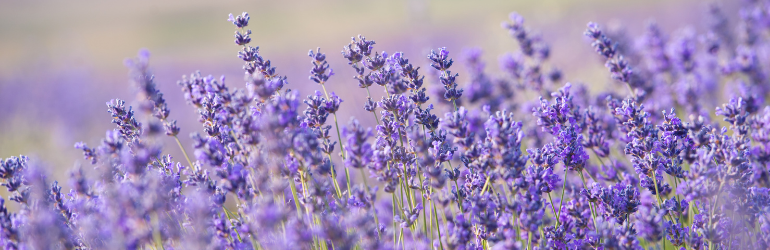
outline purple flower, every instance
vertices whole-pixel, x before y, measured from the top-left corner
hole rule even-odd
[[[550,48],[542,39],[540,35],[534,34],[524,26],[524,18],[517,13],[513,12],[509,14],[510,22],[506,22],[502,23],[502,27],[508,30],[510,35],[518,41],[522,53],[529,57],[534,57],[543,60],[548,58],[550,54]]]
[[[140,136],[142,132],[141,128],[141,124],[135,119],[132,107],[125,107],[125,101],[118,99],[114,99],[107,103],[108,111],[112,117],[112,122],[117,125],[120,132],[123,137],[127,141],[132,142],[136,140]]]
[[[316,128],[320,127],[324,125],[329,114],[328,110],[326,108],[328,104],[327,100],[323,96],[323,95],[320,91],[316,91],[314,95],[308,95],[304,102],[308,106],[303,113],[305,117],[303,123],[308,127],[312,128]],[[333,102],[332,105],[333,108]]]
[[[250,18],[248,13],[247,12],[243,12],[242,15],[240,15],[236,17],[234,17],[232,13],[230,14],[229,15],[228,21],[233,23],[233,24],[239,28],[242,28],[247,26]]]
[[[334,74],[333,70],[329,69],[329,65],[326,60],[326,55],[320,52],[320,48],[317,48],[316,53],[310,50],[308,54],[313,60],[312,62],[314,66],[310,71],[311,75],[309,78],[317,83],[322,85]]]
[[[558,129],[556,148],[559,156],[566,167],[570,170],[578,171],[578,172],[582,171],[588,161],[589,157],[583,146],[583,135],[576,132],[580,129],[574,126],[569,126],[569,127]]]
[[[371,162],[372,150],[372,146],[368,141],[371,136],[372,138],[372,129],[368,128],[364,129],[356,119],[351,119],[348,126],[342,128],[342,134],[346,139],[346,146],[345,148],[347,157],[345,161],[346,166],[356,168],[362,168],[366,166]]]
[[[620,224],[627,220],[627,216],[637,211],[640,204],[640,196],[638,190],[632,186],[619,183],[609,188],[603,188],[598,197],[604,209],[605,216],[609,218],[613,218]]]
[[[107,103],[113,127],[94,147],[82,142],[74,144],[95,170],[77,168],[69,173],[68,186],[49,180],[40,164],[23,156],[0,159],[0,184],[8,190],[9,198],[0,198],[0,246],[9,249],[87,248],[242,249],[327,249],[386,249],[399,248],[432,249],[637,249],[662,243],[697,249],[764,249],[770,247],[770,193],[766,187],[770,185],[770,107],[764,107],[769,92],[767,72],[767,41],[760,34],[770,26],[765,4],[748,1],[741,9],[738,29],[731,29],[718,8],[711,7],[712,22],[702,37],[686,29],[668,37],[656,23],[648,25],[637,47],[629,45],[630,38],[621,30],[603,30],[592,22],[585,33],[615,81],[629,86],[593,94],[585,84],[561,83],[566,76],[548,60],[552,51],[541,35],[525,26],[523,16],[513,13],[503,26],[518,43],[518,51],[500,57],[502,77],[487,73],[480,48],[466,49],[461,56],[468,70],[467,79],[449,71],[454,62],[446,47],[430,51],[425,61],[411,62],[403,52],[388,53],[374,50],[375,42],[358,35],[343,47],[341,55],[355,71],[354,80],[367,91],[363,107],[377,119],[351,119],[332,142],[334,130],[327,122],[329,114],[342,115],[343,101],[335,92],[315,91],[302,100],[297,90],[286,89],[288,82],[251,42],[248,13],[228,18],[236,27],[237,61],[243,61],[244,85],[228,85],[225,78],[195,72],[178,81],[183,99],[196,110],[202,129],[192,131],[188,145],[176,139],[177,144],[155,136],[161,133],[177,137],[183,124],[169,119],[172,98],[162,94],[149,66],[149,52],[142,49],[136,57],[125,61],[137,98],[131,102],[115,99]],[[311,59],[310,80],[324,86],[333,74],[327,56],[318,49],[308,52]],[[421,63],[429,63],[432,77],[443,87],[427,89],[424,75],[419,72]],[[167,145],[179,146],[182,155],[164,154]],[[723,82],[730,86],[723,95],[711,94]],[[728,103],[708,111],[723,97],[730,98]],[[709,120],[712,115],[722,116],[723,124]],[[335,164],[345,164],[345,173],[335,171]],[[466,81],[466,91],[458,87],[458,81]],[[444,98],[429,99],[433,91]],[[595,152],[596,161],[591,161],[588,151]],[[585,169],[593,181],[582,178]],[[333,153],[340,142],[339,158]],[[386,197],[377,197],[381,188]]]
[[[234,34],[235,39],[235,41],[234,39],[235,44],[243,46],[251,42],[251,37],[250,39],[251,30],[246,30],[245,32],[235,31],[235,36]]]
[[[431,66],[437,70],[442,71],[439,79],[445,90],[444,99],[450,102],[457,103],[454,101],[458,99],[462,96],[463,90],[458,88],[456,81],[458,74],[452,75],[451,71],[448,70],[453,63],[453,59],[448,58],[449,52],[445,47],[441,47],[438,52],[432,49],[430,53],[427,58],[432,61]]]
[[[598,53],[608,59],[613,58],[616,54],[616,49],[617,45],[610,40],[604,33],[600,28],[598,24],[591,22],[587,25],[588,27],[584,34],[587,37],[593,40],[592,45],[596,51]]]

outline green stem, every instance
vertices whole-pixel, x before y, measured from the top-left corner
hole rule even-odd
[[[370,195],[370,192],[367,179],[363,168],[359,168],[361,176],[362,179],[366,188],[365,194]],[[375,206],[372,206],[372,211],[374,219],[376,224],[376,228],[380,227],[379,226],[379,222],[378,217]],[[380,238],[380,232],[379,230],[375,230],[377,231],[378,239]],[[372,204],[376,203],[375,202],[373,199]]]
[[[393,192],[392,194],[391,192],[392,198],[392,207],[393,219],[394,217],[392,224],[393,222],[393,237],[394,249],[397,249],[397,236],[396,231],[395,233],[397,227],[395,219],[396,215],[396,208],[397,204],[395,194],[395,192]]]
[[[560,200],[560,209],[557,214],[556,220],[557,222],[556,227],[557,229],[560,224],[560,216],[561,210],[563,203],[564,199],[563,198],[566,191],[567,175],[568,169],[567,171],[566,166],[564,170],[565,172],[563,179],[563,183],[562,192]]]
[[[378,124],[376,125],[380,125],[380,121],[377,115],[376,109],[375,111],[371,112],[374,114],[376,123]],[[371,96],[368,85],[366,88],[367,94],[369,99],[371,99]]]
[[[674,190],[678,190],[678,180],[675,176],[674,178],[673,176],[675,188]],[[682,216],[683,215],[683,211],[678,211],[678,217],[682,222],[682,224],[684,220]],[[680,207],[681,205],[681,199],[680,199],[678,194],[674,197],[676,197],[677,202]]]
[[[549,201],[551,205],[554,217],[555,216],[557,215],[554,205],[554,204],[551,197],[550,192],[546,194],[548,194]]]
[[[427,236],[428,234],[432,243],[432,233],[429,233],[428,228],[426,210],[427,207],[425,203],[425,199],[423,191],[421,186],[420,193],[421,203],[423,206],[422,212],[423,214],[423,231],[424,231]],[[423,181],[422,177],[420,173],[418,173],[418,177],[420,182],[420,185],[422,185]]]
[[[233,214],[232,212],[228,212],[230,211],[224,206],[222,206],[223,209],[229,221],[231,221],[231,225],[234,226],[234,223],[233,225],[231,214]],[[242,242],[241,236],[237,230],[232,230],[235,231],[238,238],[239,242]]]
[[[413,203],[411,199],[411,191],[408,187],[406,183],[407,183],[407,175],[406,166],[404,166],[403,171],[404,176],[401,179],[402,193],[406,194],[407,203],[409,206],[410,210],[414,207]]]
[[[345,170],[345,174],[347,185],[348,191],[348,195],[350,199],[351,193],[351,183],[350,178],[349,169],[346,165]]]
[[[483,195],[485,192],[489,184],[491,179],[491,175],[487,175],[487,177],[483,187],[480,194]]]
[[[589,207],[591,211],[592,219],[597,235],[599,234],[595,219],[596,215],[594,213],[592,202],[589,201]],[[579,171],[581,179],[583,183],[583,187],[584,189],[588,186],[586,186],[586,182],[582,171]]]
[[[301,207],[298,200],[297,189],[295,184],[293,178],[289,178],[290,187],[295,205],[296,207],[298,218],[300,219],[302,218]]]
[[[152,234],[155,242],[160,248],[161,249],[165,249],[165,248],[162,241],[160,230],[160,224],[159,219],[156,213],[152,213],[151,216],[151,220],[153,228],[154,228]]]
[[[655,170],[652,170],[653,176],[653,181],[655,186],[656,196],[657,199],[656,199],[658,207],[658,208],[662,208],[661,203],[662,203],[661,200],[660,193],[658,190],[657,180]],[[667,214],[671,222],[675,222],[674,221],[670,214],[667,211],[666,216]],[[665,250],[665,241],[663,244]]]
[[[460,210],[462,214],[464,214],[463,201],[460,196],[460,187],[457,181],[458,180],[454,180],[456,187],[457,196],[458,202],[458,207]]]
[[[174,135],[175,140],[180,148],[182,152],[190,167],[191,168],[193,168],[193,164],[190,159],[183,146],[178,138],[178,136]]]
[[[438,238],[440,245],[440,249],[444,250],[443,244],[441,238],[440,225],[438,219],[438,213],[437,213],[435,204],[431,199],[435,221],[437,228]]]
[[[339,199],[342,199],[342,196],[340,188],[336,178],[336,172],[332,165],[331,175],[334,187],[335,187],[335,190]],[[328,154],[327,155],[331,163],[331,156],[332,155]]]
[[[260,250],[262,249],[261,244],[259,244],[258,240],[254,234],[250,233],[249,234],[252,239],[251,241],[252,247],[256,250]]]
[[[340,145],[340,154],[343,161],[345,160],[345,150],[344,143],[341,139],[341,135],[337,118],[336,111],[333,115],[335,123],[335,126],[338,138],[338,141]],[[352,190],[351,187],[349,171],[347,166],[345,166],[345,171],[347,186],[348,190]],[[324,84],[321,84],[323,90],[327,100],[330,100],[330,98]],[[348,192],[348,196],[350,199],[351,195],[350,191],[348,191]]]
[[[527,248],[525,249],[529,250],[530,249],[530,245],[532,240],[531,237],[532,239],[532,233],[530,232],[528,232],[527,244]]]

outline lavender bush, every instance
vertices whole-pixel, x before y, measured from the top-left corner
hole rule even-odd
[[[11,196],[0,199],[0,243],[6,249],[615,249],[770,249],[770,172],[770,109],[765,98],[770,95],[768,40],[765,33],[770,26],[769,2],[749,2],[742,8],[738,28],[732,31],[718,7],[711,8],[711,25],[702,35],[686,29],[668,38],[654,22],[648,25],[637,46],[616,43],[628,39],[606,31],[598,24],[589,23],[585,35],[619,88],[591,95],[584,84],[566,83],[560,71],[549,60],[550,46],[515,13],[502,25],[521,46],[517,52],[501,56],[502,77],[488,74],[479,49],[466,49],[459,58],[469,67],[468,82],[461,88],[449,48],[438,48],[423,56],[377,51],[375,41],[358,35],[340,52],[355,71],[360,94],[367,95],[366,102],[352,104],[373,114],[364,118],[340,117],[337,112],[344,101],[334,93],[353,86],[341,84],[320,48],[309,51],[309,79],[320,85],[303,98],[251,42],[248,14],[230,16],[245,74],[244,88],[230,88],[224,79],[196,72],[177,81],[187,102],[197,110],[202,131],[189,133],[194,144],[185,146],[177,139],[182,133],[155,84],[146,50],[126,61],[137,96],[132,107],[124,99],[106,102],[115,127],[98,145],[75,144],[95,170],[74,169],[67,185],[48,181],[40,162],[21,155],[0,160],[0,177]],[[173,137],[184,154],[174,156],[162,154],[161,136]],[[728,102],[718,106],[716,92],[724,87]],[[18,212],[7,208],[7,199],[18,205]]]

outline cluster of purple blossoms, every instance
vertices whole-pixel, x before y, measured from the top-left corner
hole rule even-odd
[[[562,73],[549,62],[550,48],[542,36],[525,25],[523,16],[514,13],[503,26],[520,45],[518,50],[500,57],[501,77],[485,72],[480,49],[467,49],[461,57],[470,70],[464,90],[458,74],[449,70],[454,63],[447,48],[432,50],[423,61],[410,61],[405,53],[376,51],[375,42],[360,35],[344,46],[341,54],[356,73],[352,77],[368,98],[356,106],[373,114],[368,118],[338,117],[343,101],[334,91],[344,90],[321,48],[310,50],[309,80],[321,86],[303,99],[259,52],[259,47],[251,47],[248,13],[228,18],[236,27],[235,38],[244,72],[243,88],[228,86],[225,79],[194,72],[178,82],[187,103],[196,109],[203,131],[189,133],[193,145],[184,145],[178,140],[179,130],[149,68],[149,53],[142,50],[137,58],[126,60],[137,95],[134,106],[120,99],[106,103],[115,127],[97,145],[75,144],[96,171],[73,170],[67,185],[49,181],[39,161],[23,156],[0,159],[0,179],[10,198],[0,198],[0,244],[5,249],[557,249],[770,249],[770,118],[767,37],[760,34],[770,26],[769,1],[749,1],[742,9],[735,33],[718,7],[710,8],[711,23],[706,31],[683,30],[668,37],[655,22],[648,24],[636,47],[617,42],[630,40],[590,22],[585,34],[609,71],[608,82],[626,84],[627,90],[589,93],[585,84],[564,83]],[[173,136],[183,154],[179,156],[164,154],[159,136]],[[418,64],[430,64],[438,76],[435,82],[426,82]],[[724,98],[713,94],[721,85],[726,89]],[[440,92],[429,93],[427,84],[434,84]],[[714,101],[719,99],[730,100],[719,107]]]

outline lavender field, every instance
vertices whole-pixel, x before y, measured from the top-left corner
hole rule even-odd
[[[612,249],[770,249],[770,38],[770,1],[545,1],[537,2],[341,1],[227,2],[186,1],[114,3],[3,2],[0,9],[0,184],[0,245],[6,249]]]

